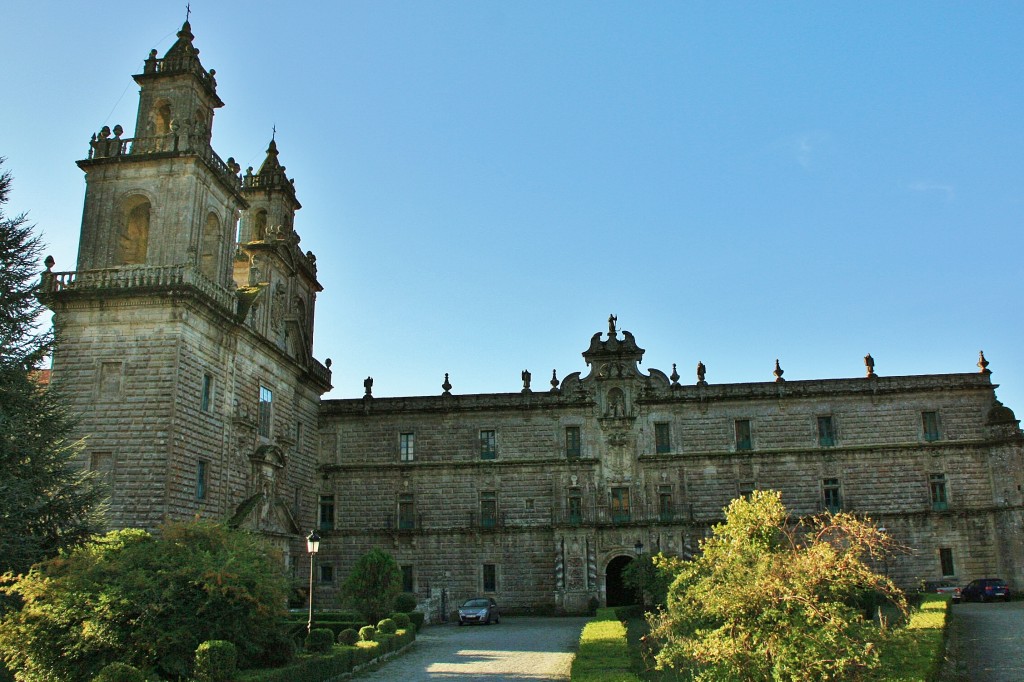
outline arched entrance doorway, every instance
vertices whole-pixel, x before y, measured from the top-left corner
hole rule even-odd
[[[626,567],[635,560],[634,557],[622,555],[614,558],[608,563],[606,571],[606,606],[613,607],[639,603],[639,596],[635,590],[625,585],[623,581],[623,572]]]

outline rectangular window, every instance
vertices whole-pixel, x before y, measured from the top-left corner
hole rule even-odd
[[[320,530],[333,530],[335,526],[335,500],[333,494],[319,495],[319,526]]]
[[[570,426],[565,428],[565,441],[566,457],[570,459],[578,459],[581,455],[581,430],[579,426]]]
[[[494,430],[481,430],[479,435],[480,449],[480,458],[487,460],[496,458],[496,434]]]
[[[212,408],[214,382],[212,375],[207,373],[203,375],[202,386],[200,410],[204,412],[210,412]]]
[[[740,498],[749,499],[756,488],[755,484],[751,482],[743,482],[738,484],[738,495]]]
[[[630,497],[628,488],[611,488],[611,514],[613,522],[628,522],[630,519]]]
[[[319,564],[319,582],[324,583],[332,583],[334,580],[334,566],[327,564]]]
[[[195,495],[197,500],[206,500],[208,483],[208,462],[204,460],[198,460],[196,470],[196,482]]]
[[[258,435],[264,438],[270,438],[272,434],[273,406],[273,394],[270,388],[260,385],[259,390],[258,423]]]
[[[750,420],[744,419],[742,420],[736,420],[735,425],[736,449],[741,451],[744,450],[752,450],[752,445]]]
[[[659,509],[659,517],[661,521],[666,522],[673,521],[674,513],[672,502],[672,493],[671,486],[661,486],[659,489],[658,499]]]
[[[568,497],[568,519],[570,524],[581,524],[583,520],[582,501],[582,496],[577,493],[571,493]]]
[[[404,462],[410,462],[414,460],[415,452],[415,433],[400,433],[400,460]]]
[[[115,397],[120,395],[122,387],[123,364],[120,360],[119,361],[103,362],[100,367],[100,377],[99,384],[100,394],[106,397]]]
[[[838,513],[841,509],[840,482],[838,478],[827,478],[823,480],[823,496],[824,508],[832,514]]]
[[[414,592],[414,567],[411,565],[401,565],[402,583],[402,591],[405,592],[410,593]]]
[[[114,458],[112,452],[92,452],[90,455],[90,461],[89,470],[97,473],[102,483],[107,489],[108,494],[114,485]]]
[[[480,492],[480,517],[481,527],[486,528],[494,528],[497,524],[497,492],[489,491]]]
[[[924,439],[927,441],[935,441],[939,440],[939,430],[938,426],[937,413],[933,411],[927,411],[922,413],[922,422]]]
[[[833,420],[832,416],[821,416],[817,418],[818,430],[818,442],[820,446],[835,446],[835,434]]]
[[[939,551],[941,572],[943,577],[955,577],[955,568],[953,560],[953,553],[952,548],[940,548]]]
[[[483,564],[482,569],[483,592],[497,592],[497,573],[495,564]]]
[[[671,451],[670,430],[668,423],[655,423],[655,453],[668,453]]]
[[[415,519],[414,496],[410,493],[404,493],[399,495],[398,506],[398,527],[402,530],[409,530],[415,528]]]
[[[303,431],[303,425],[301,421],[295,421],[295,448],[296,452],[301,452],[302,447]]]
[[[929,476],[931,506],[934,511],[946,511],[948,508],[948,497],[946,485],[946,477],[944,473],[934,473]]]

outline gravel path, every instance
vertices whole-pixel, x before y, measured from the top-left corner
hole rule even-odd
[[[355,678],[360,681],[416,682],[438,680],[505,682],[535,682],[568,680],[579,637],[587,618],[550,618],[502,617],[501,624],[486,626],[434,625],[423,629],[410,649],[384,663],[379,669],[358,674]]]
[[[1019,682],[1024,679],[1024,601],[1016,601],[1008,603],[964,603],[953,605],[949,634],[948,663],[943,679],[952,682]]]

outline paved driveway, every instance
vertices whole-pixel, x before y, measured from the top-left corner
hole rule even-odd
[[[949,636],[949,664],[942,679],[952,682],[1021,682],[1024,678],[1024,601],[1016,601],[1008,603],[963,603],[952,606]]]
[[[415,682],[441,680],[504,682],[533,682],[569,680],[569,674],[581,631],[588,618],[536,618],[503,616],[500,624],[480,626],[433,625],[423,629],[410,649],[389,660],[378,669],[355,676],[360,681],[390,681]]]

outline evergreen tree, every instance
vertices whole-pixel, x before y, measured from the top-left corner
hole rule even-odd
[[[12,177],[8,171],[0,172],[0,473],[0,572],[24,573],[34,563],[56,554],[60,549],[80,544],[97,529],[97,510],[104,496],[91,476],[75,467],[72,461],[82,446],[72,438],[73,421],[58,391],[40,384],[37,373],[53,345],[52,331],[39,329],[39,319],[44,310],[38,299],[39,266],[42,244],[23,214],[8,217],[3,209],[9,198]]]

